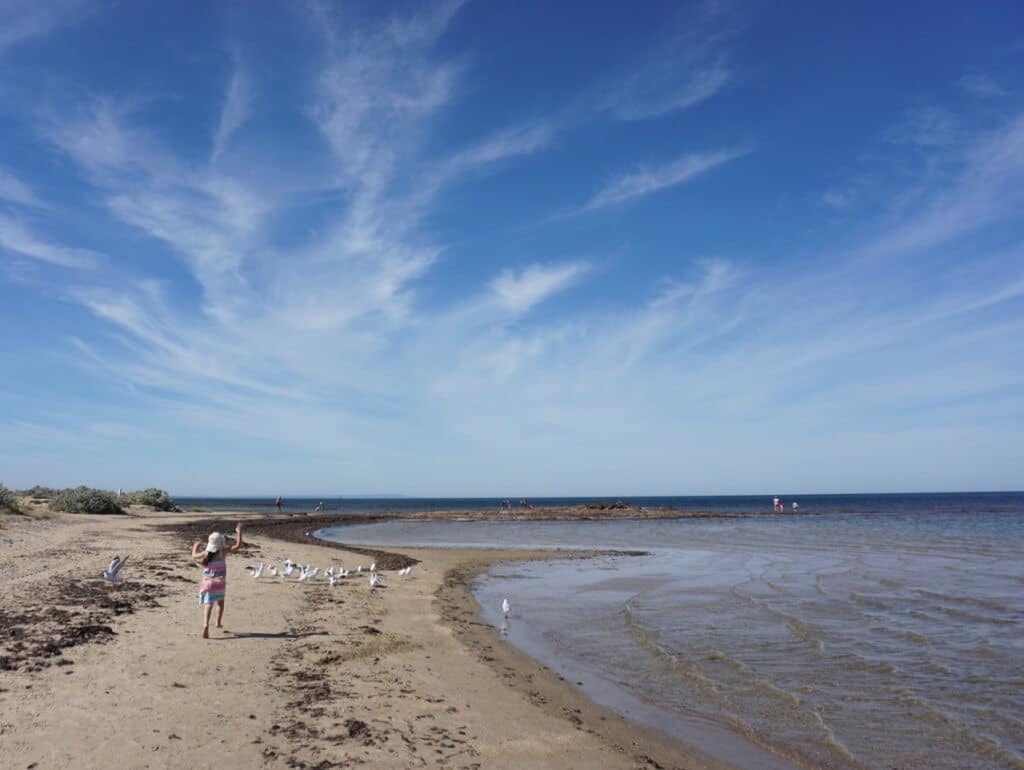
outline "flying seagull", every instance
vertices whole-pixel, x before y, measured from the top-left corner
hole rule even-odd
[[[102,573],[104,578],[113,583],[118,581],[118,576],[120,571],[128,560],[127,556],[122,559],[121,557],[115,555],[111,561],[107,569]]]

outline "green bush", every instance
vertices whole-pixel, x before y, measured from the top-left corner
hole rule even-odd
[[[0,484],[0,510],[15,512],[19,511],[18,500],[16,494],[11,490],[2,484]]]
[[[157,488],[146,488],[148,489],[133,492],[128,495],[128,499],[131,504],[136,504],[150,506],[156,510],[163,511],[175,511],[179,510],[174,499],[165,491]]]
[[[52,510],[73,513],[98,514],[123,514],[124,512],[117,501],[116,495],[110,492],[81,486],[62,490],[51,498],[49,505]]]
[[[57,494],[59,490],[44,486],[36,485],[31,488],[23,491],[21,494],[29,497],[39,499],[51,499]]]

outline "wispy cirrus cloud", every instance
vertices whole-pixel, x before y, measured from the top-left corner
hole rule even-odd
[[[216,161],[223,153],[230,139],[243,125],[248,117],[253,97],[253,86],[247,73],[240,63],[237,53],[233,58],[234,67],[229,79],[213,142],[211,160]]]
[[[94,4],[86,0],[54,0],[45,3],[23,2],[16,0],[1,0],[0,5],[0,54],[8,47],[36,38],[44,37],[58,28],[76,23],[93,11]]]
[[[689,154],[657,167],[642,168],[624,175],[612,181],[594,195],[582,208],[583,213],[637,199],[687,182],[719,166],[742,156],[749,151],[745,149],[731,149]]]
[[[586,263],[576,262],[562,265],[547,265],[533,264],[519,271],[505,270],[491,282],[490,288],[495,304],[499,307],[514,313],[524,312],[556,293],[566,288],[581,277],[589,267]]]
[[[974,96],[984,98],[999,98],[1007,95],[1007,92],[992,78],[988,76],[980,74],[967,74],[958,79],[957,85],[966,92]]]
[[[986,133],[972,141],[961,154],[960,169],[956,177],[928,197],[927,202],[915,215],[890,228],[864,251],[873,255],[889,255],[923,249],[953,240],[1019,210],[1024,203],[1024,188],[1020,185],[1024,175],[1024,116],[1018,116],[996,130]]]
[[[28,207],[44,207],[43,203],[37,196],[33,188],[0,166],[0,200]]]
[[[64,246],[44,239],[36,235],[23,223],[0,212],[0,251],[6,251],[10,255],[28,258],[61,267],[79,269],[96,268],[101,256],[92,250]]]
[[[626,121],[648,120],[692,107],[714,96],[733,80],[734,72],[730,60],[731,42],[739,25],[737,16],[723,4],[704,3],[678,15],[659,44],[653,46],[651,52],[607,88],[602,106],[616,119]]]
[[[907,110],[901,120],[886,131],[885,136],[888,141],[897,144],[908,145],[926,149],[939,148],[949,146],[957,140],[960,130],[957,120],[953,113],[946,109],[934,106],[926,106]]]

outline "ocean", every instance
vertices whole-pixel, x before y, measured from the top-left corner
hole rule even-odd
[[[799,502],[801,514],[824,513],[958,512],[1019,510],[1022,493],[1006,492],[947,493],[779,495],[789,512],[792,502]],[[282,511],[290,513],[311,512],[322,502],[326,512],[353,514],[367,513],[497,509],[502,500],[509,500],[515,509],[522,497],[514,496],[470,498],[364,497],[312,496],[282,498]],[[715,496],[624,496],[618,497],[557,497],[529,498],[528,502],[539,507],[554,507],[613,502],[618,499],[632,506],[673,508],[693,512],[764,513],[772,511],[773,495]],[[191,497],[176,497],[179,506],[185,509],[202,508],[217,512],[228,511],[275,512],[275,497]]]
[[[650,723],[742,768],[763,768],[766,763],[741,747],[757,745],[794,766],[848,768],[1024,768],[1024,493],[988,494],[802,496],[800,515],[753,515],[714,519],[588,522],[395,522],[348,526],[332,535],[343,542],[385,545],[639,549],[648,555],[500,564],[481,577],[473,589],[496,633],[580,686],[588,695],[630,717]],[[700,501],[682,508],[742,512],[750,505],[771,509],[771,498],[671,498]],[[514,607],[506,622],[498,608],[506,596]]]

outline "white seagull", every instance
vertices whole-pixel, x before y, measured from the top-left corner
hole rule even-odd
[[[109,564],[108,568],[102,573],[104,578],[111,582],[117,582],[119,572],[127,561],[128,557],[127,556],[122,559],[121,557],[115,555]]]
[[[363,571],[363,567],[360,563],[360,565],[357,565],[357,573],[362,573]]]
[[[376,563],[374,562],[370,565],[369,569],[371,572],[371,573],[376,571]]]
[[[328,575],[328,580],[331,587],[335,586],[338,579],[338,576],[333,574],[329,574],[331,575]]]
[[[372,571],[370,578],[370,589],[375,588],[383,585],[377,573]]]
[[[510,614],[511,606],[508,598],[504,598],[502,604],[502,611],[504,616],[506,617]]]
[[[277,577],[279,574],[278,569],[276,565],[271,564],[269,567],[269,571],[272,576]]]

